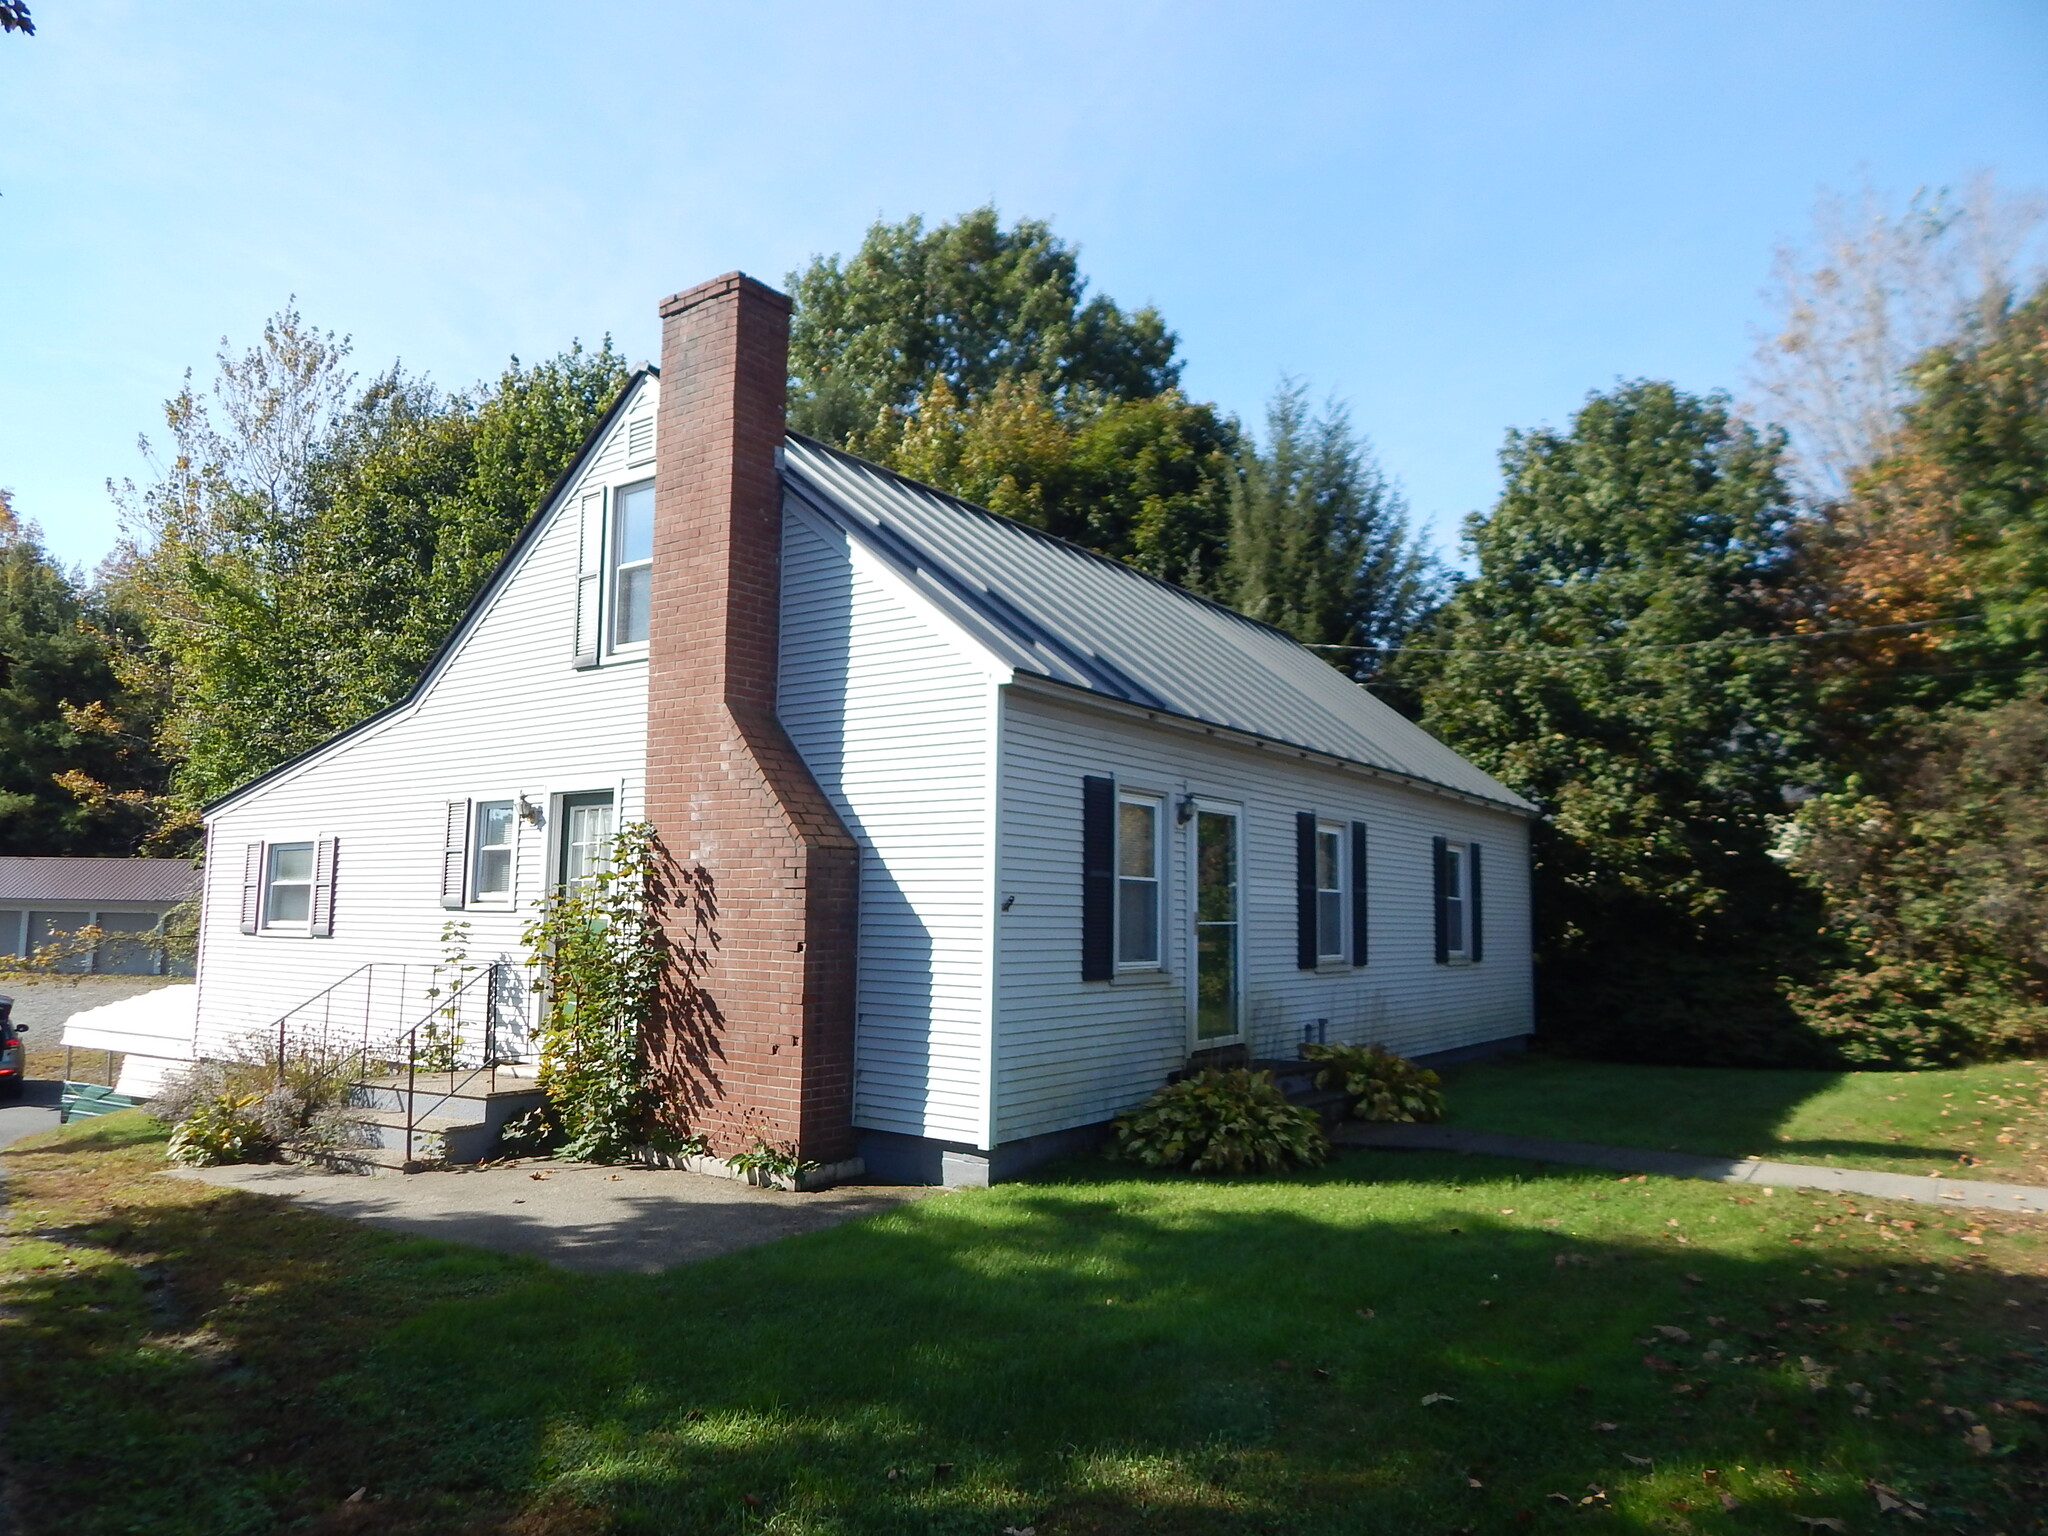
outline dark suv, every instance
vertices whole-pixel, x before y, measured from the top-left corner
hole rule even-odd
[[[21,1037],[26,1030],[11,1023],[12,998],[0,995],[0,1099],[13,1099],[21,1096],[25,1069],[25,1050]]]

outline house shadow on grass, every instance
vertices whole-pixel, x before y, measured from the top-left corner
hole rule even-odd
[[[1991,1418],[1987,1457],[1939,1407],[2043,1396],[2048,1298],[2037,1278],[1905,1262],[1835,1196],[1785,1195],[1764,1218],[1721,1188],[1427,1154],[1361,1155],[1310,1175],[1236,1183],[1143,1178],[1097,1164],[1074,1165],[1039,1183],[934,1198],[877,1217],[657,1275],[576,1276],[438,1244],[397,1240],[252,1197],[127,1211],[115,1250],[156,1254],[170,1310],[109,1301],[104,1332],[53,1360],[37,1354],[17,1428],[43,1450],[23,1470],[39,1500],[70,1500],[67,1531],[261,1531],[312,1515],[312,1531],[897,1532],[1316,1532],[1565,1529],[1599,1510],[1602,1530],[1789,1531],[1795,1515],[1869,1523],[1872,1478],[1933,1506],[1959,1528],[2022,1530],[2042,1503],[2043,1438],[2033,1418]],[[137,1280],[40,1269],[15,1298],[32,1320]],[[66,1393],[115,1371],[120,1389]]]

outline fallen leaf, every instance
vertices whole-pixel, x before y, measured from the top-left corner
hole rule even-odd
[[[1670,1325],[1656,1325],[1655,1331],[1667,1338],[1680,1343],[1687,1343],[1691,1341],[1691,1335],[1685,1328]]]
[[[1433,1392],[1423,1396],[1420,1401],[1422,1406],[1431,1406],[1441,1402],[1457,1402],[1456,1398],[1449,1394]]]
[[[1591,1427],[1597,1432],[1615,1432],[1618,1428],[1618,1424],[1611,1422],[1600,1422],[1595,1424]]]
[[[528,1175],[530,1180],[538,1181],[545,1180],[547,1176],[545,1173],[535,1172]]]
[[[1479,1479],[1468,1477],[1467,1480],[1468,1487],[1475,1489],[1483,1488],[1483,1484]]]
[[[1719,1492],[1719,1500],[1724,1510],[1734,1510],[1742,1507],[1742,1502],[1731,1493],[1723,1490]]]
[[[759,1496],[746,1492],[743,1496],[743,1503],[752,1508],[761,1508],[764,1502]]]
[[[344,1504],[354,1504],[363,1502],[366,1496],[367,1490],[365,1485],[356,1489],[343,1500]]]
[[[1814,1310],[1825,1311],[1829,1309],[1829,1304],[1824,1298],[1801,1298],[1802,1305]]]
[[[1370,1320],[1375,1317],[1375,1309],[1367,1307],[1355,1309],[1356,1313],[1361,1319]]]
[[[934,1463],[933,1470],[933,1481],[941,1481],[949,1478],[953,1471],[955,1464],[951,1462]]]
[[[1569,1506],[1574,1502],[1569,1494],[1553,1492],[1547,1495],[1547,1499],[1559,1501]]]
[[[1842,1533],[1846,1533],[1849,1527],[1837,1517],[1820,1517],[1794,1516],[1796,1522],[1813,1529],[1819,1529]]]
[[[2048,1415],[2048,1409],[2038,1402],[2028,1398],[2019,1398],[2011,1401],[2008,1406],[2012,1411],[2038,1415]]]
[[[1627,1453],[1623,1453],[1623,1459],[1638,1467],[1649,1467],[1655,1464],[1652,1457],[1642,1457]]]
[[[1881,1514],[1896,1511],[1916,1520],[1925,1519],[1926,1506],[1908,1498],[1890,1487],[1871,1481],[1866,1486],[1875,1497]]]
[[[1980,1424],[1972,1425],[1965,1435],[1965,1442],[1974,1454],[1981,1455],[1989,1455],[1993,1448],[1991,1436],[1987,1426]]]
[[[1674,1363],[1656,1354],[1643,1356],[1642,1363],[1645,1367],[1655,1372],[1668,1372],[1678,1369]]]
[[[1035,1526],[1027,1526],[1020,1527],[1005,1527],[1002,1536],[1035,1536]]]
[[[1687,1272],[1682,1277],[1685,1282],[1695,1285],[1702,1285],[1706,1283],[1703,1278],[1692,1272]]]

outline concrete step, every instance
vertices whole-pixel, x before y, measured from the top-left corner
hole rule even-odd
[[[411,1147],[407,1147],[407,1116],[399,1110],[362,1109],[350,1116],[363,1131],[367,1147],[404,1153],[409,1150],[415,1160],[434,1163],[478,1161],[489,1155],[497,1140],[497,1128],[485,1121],[446,1114],[436,1114],[414,1117],[411,1128]]]
[[[544,1103],[544,1095],[535,1076],[529,1071],[502,1068],[472,1072],[421,1073],[409,1081],[403,1074],[365,1078],[350,1089],[351,1107],[403,1115],[409,1103],[416,1118],[439,1116],[458,1121],[485,1124],[494,1135],[506,1122]]]

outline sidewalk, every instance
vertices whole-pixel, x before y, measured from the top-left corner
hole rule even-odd
[[[1741,1159],[1525,1137],[1433,1124],[1385,1124],[1351,1121],[1338,1128],[1332,1139],[1340,1146],[1375,1149],[1443,1150],[1711,1181],[1815,1189],[1956,1207],[2048,1215],[2048,1187],[1985,1182],[1749,1159]]]

